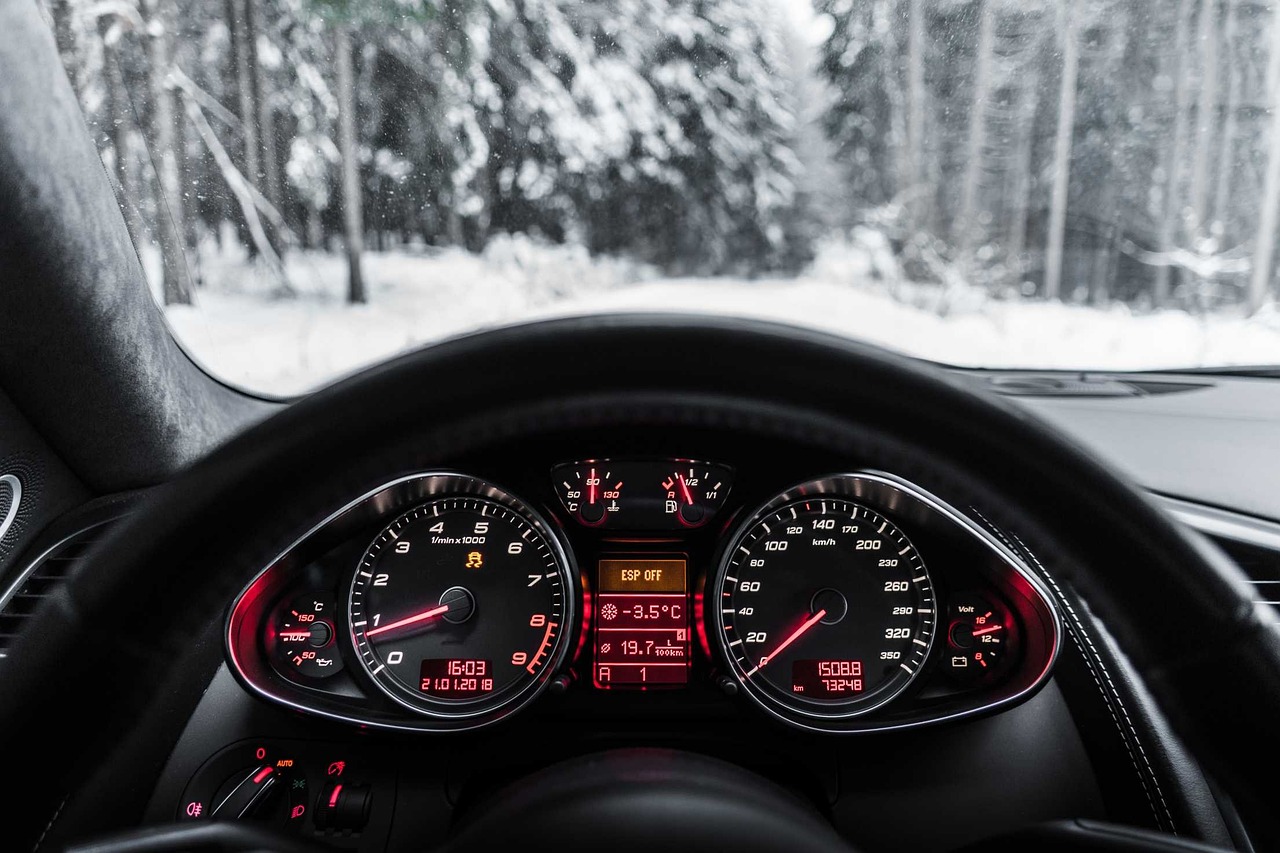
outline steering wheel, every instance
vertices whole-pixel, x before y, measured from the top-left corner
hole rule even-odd
[[[191,646],[193,633],[219,645],[220,616],[263,557],[332,506],[334,499],[391,471],[418,468],[494,441],[574,427],[717,425],[795,439],[839,453],[884,459],[886,465],[926,467],[956,495],[978,502],[1033,543],[1056,575],[1078,591],[1128,655],[1179,735],[1256,829],[1276,838],[1280,815],[1270,800],[1280,744],[1280,637],[1273,616],[1252,605],[1240,571],[1213,548],[1187,534],[1134,489],[1067,440],[1010,403],[976,391],[942,370],[837,338],[766,323],[661,314],[552,321],[461,337],[392,361],[309,396],[227,442],[155,492],[97,548],[87,565],[44,604],[0,668],[0,756],[37,754],[7,786],[0,808],[13,849],[48,832],[63,838],[135,825],[155,777],[197,698],[171,689],[174,670],[193,664],[171,650]],[[722,847],[744,837],[718,793],[751,787],[728,771],[694,762],[683,770],[709,800],[701,818],[717,827]],[[831,832],[787,806],[776,811],[801,850],[831,842]],[[615,791],[637,816],[666,815],[640,785],[630,793]],[[660,823],[675,841],[694,813]]]

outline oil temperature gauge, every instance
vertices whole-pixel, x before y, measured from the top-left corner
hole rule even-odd
[[[338,651],[334,624],[335,604],[321,596],[303,595],[295,598],[286,606],[277,611],[268,639],[268,648],[277,671],[289,678],[319,679],[330,677],[343,669],[343,661]]]
[[[563,507],[578,523],[586,526],[625,530],[676,530],[700,527],[708,522],[724,505],[733,481],[733,471],[724,465],[680,459],[595,459],[561,464],[552,469],[552,480]]]

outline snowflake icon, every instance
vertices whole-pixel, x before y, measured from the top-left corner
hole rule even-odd
[[[617,617],[618,611],[616,606],[611,603],[606,603],[601,610],[602,619],[611,620]]]

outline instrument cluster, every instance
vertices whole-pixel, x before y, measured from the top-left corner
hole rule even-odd
[[[801,477],[779,488],[762,476],[740,488],[740,464],[623,454],[612,458],[552,459],[508,485],[457,469],[400,476],[341,505],[271,561],[234,601],[226,627],[231,669],[248,689],[272,702],[365,727],[438,732],[478,729],[510,717],[550,692],[576,714],[601,716],[656,707],[692,715],[740,710],[818,733],[845,733],[910,727],[977,714],[1024,700],[1048,678],[1060,642],[1061,624],[1049,593],[1021,559],[964,513],[906,479],[872,469]]]

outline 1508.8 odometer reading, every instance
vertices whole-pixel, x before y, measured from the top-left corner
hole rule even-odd
[[[736,674],[750,695],[783,717],[840,718],[864,713],[892,699],[911,683],[928,654],[935,627],[934,597],[926,567],[910,541],[894,524],[870,508],[838,496],[783,497],[769,504],[744,525],[723,559],[718,576],[719,613],[710,616]]]

